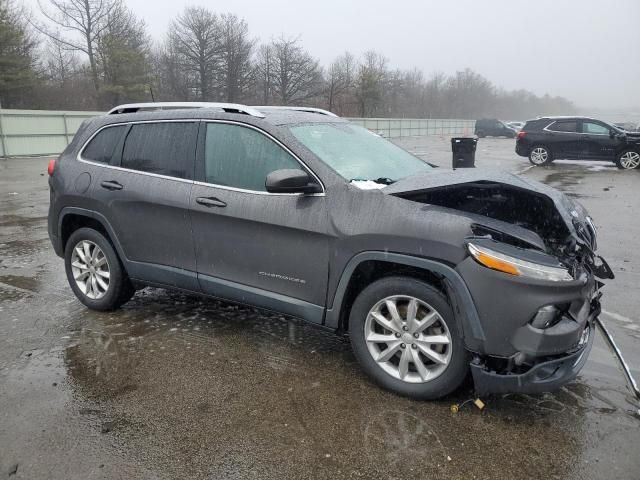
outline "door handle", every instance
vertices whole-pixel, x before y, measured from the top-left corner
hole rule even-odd
[[[100,183],[102,187],[108,190],[121,190],[123,189],[123,185],[116,181],[104,181]]]
[[[226,203],[222,201],[215,197],[197,197],[196,200],[197,203],[208,207],[226,207],[227,205]]]

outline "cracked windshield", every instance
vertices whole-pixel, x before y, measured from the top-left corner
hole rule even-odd
[[[487,479],[638,480],[640,476],[640,335],[638,194],[640,166],[639,1],[617,0],[606,7],[595,0],[404,2],[326,0],[314,6],[288,0],[157,0],[0,0],[0,479],[280,480],[285,479]]]

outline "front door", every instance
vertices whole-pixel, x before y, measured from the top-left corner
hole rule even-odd
[[[191,195],[191,206],[198,276],[202,290],[211,295],[256,305],[301,317],[318,323],[322,321],[327,286],[329,255],[325,194],[306,195],[298,194],[273,194],[265,191],[266,174],[279,169],[306,169],[292,154],[273,138],[262,131],[242,124],[223,122],[203,122],[200,135],[196,173],[197,180]]]
[[[194,290],[199,289],[195,271],[195,258],[189,213],[189,202],[193,179],[198,122],[183,122],[136,123],[130,126],[115,165],[100,169],[99,176],[93,183],[94,196],[100,204],[103,215],[109,220],[123,249],[129,275],[142,280]]]

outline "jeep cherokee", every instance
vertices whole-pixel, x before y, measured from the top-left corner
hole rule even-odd
[[[305,108],[247,107],[240,104],[137,104],[115,107],[110,113],[84,122],[66,150],[49,165],[50,203],[48,231],[56,253],[64,259],[68,281],[77,298],[90,309],[113,310],[129,300],[137,289],[149,285],[183,290],[281,312],[350,336],[353,350],[364,371],[382,387],[413,398],[432,399],[452,393],[471,371],[478,393],[552,391],[574,378],[586,361],[593,342],[593,322],[599,312],[601,279],[614,277],[605,262],[596,255],[596,230],[584,207],[551,187],[512,175],[481,170],[453,171],[436,169],[379,136],[326,111]]]

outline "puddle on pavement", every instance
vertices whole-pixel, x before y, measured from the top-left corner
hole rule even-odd
[[[48,217],[44,216],[34,217],[24,216],[12,214],[4,214],[0,219],[0,227],[19,226],[24,227],[28,226],[31,227],[41,223],[46,223]]]
[[[27,290],[35,293],[38,289],[39,282],[37,276],[27,276],[5,275],[0,275],[0,284],[5,284],[23,290]]]
[[[441,402],[416,402],[390,394],[371,384],[358,369],[347,340],[300,322],[248,308],[147,288],[120,311],[104,314],[81,309],[72,320],[69,346],[62,352],[69,380],[79,398],[101,405],[114,421],[112,435],[133,452],[142,452],[145,466],[176,476],[199,478],[236,478],[238,472],[252,472],[259,478],[306,478],[312,471],[317,479],[338,476],[396,478],[455,477],[472,478],[478,471],[487,477],[500,476],[507,468],[511,477],[571,478],[592,467],[593,435],[602,436],[615,427],[601,427],[602,415],[612,417],[611,424],[637,428],[638,424],[624,409],[624,393],[616,392],[622,400],[612,401],[607,393],[578,382],[556,393],[539,396],[515,395],[487,399],[487,408],[482,412],[469,405],[454,415],[449,407],[472,396],[468,388]]]
[[[28,261],[29,257],[34,254],[50,248],[49,240],[46,237],[41,239],[33,240],[16,240],[0,243],[0,255],[3,261],[20,257],[25,261]]]

